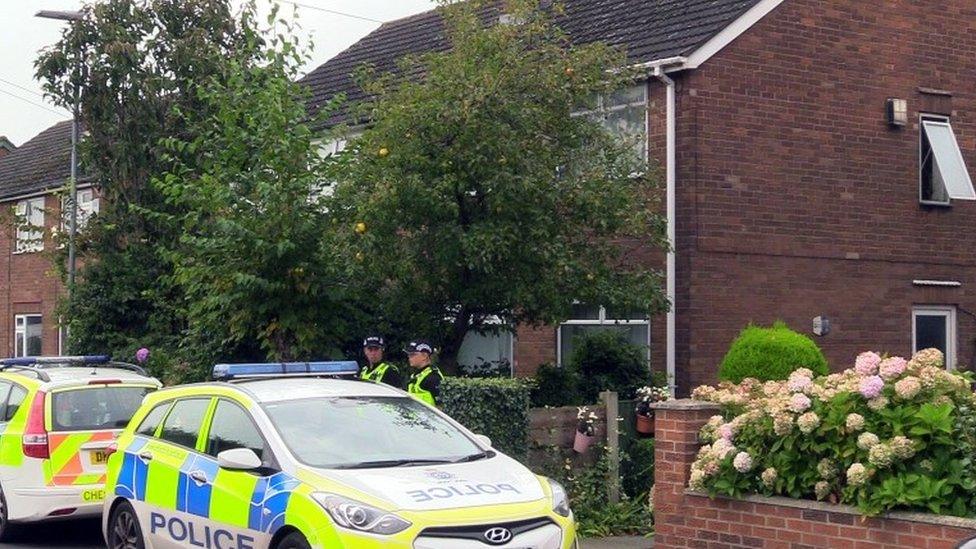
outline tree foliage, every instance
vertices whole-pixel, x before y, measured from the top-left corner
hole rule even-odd
[[[575,46],[553,23],[553,14],[529,0],[507,2],[510,24],[485,25],[493,10],[476,1],[441,6],[449,48],[404,60],[395,74],[361,74],[370,101],[359,111],[371,122],[336,166],[339,183],[330,207],[344,221],[344,248],[360,279],[373,292],[375,316],[405,323],[408,330],[434,338],[442,345],[442,361],[450,368],[468,331],[486,332],[509,326],[558,322],[566,318],[575,299],[653,313],[666,308],[657,273],[635,259],[632,250],[663,245],[663,223],[658,211],[654,173],[633,152],[633,144],[622,142],[591,118],[575,114],[593,105],[594,99],[634,82],[638,75],[623,69],[625,56],[601,44]],[[353,231],[355,223],[364,223],[366,231]]]
[[[179,243],[169,255],[174,267],[173,281],[187,299],[188,341],[197,346],[215,345],[221,357],[250,344],[256,345],[269,360],[309,359],[335,353],[342,342],[344,321],[353,315],[355,298],[343,290],[339,275],[344,271],[331,243],[329,216],[322,203],[326,160],[321,156],[306,115],[304,89],[297,84],[298,70],[306,55],[289,37],[295,33],[290,24],[275,20],[274,10],[267,20],[279,27],[262,39],[257,33],[248,33],[247,48],[256,52],[253,57],[229,60],[225,77],[202,78],[196,91],[207,110],[183,113],[190,139],[171,138],[163,140],[172,163],[167,172],[153,181],[179,215],[173,220],[180,229]],[[245,19],[244,25],[257,28],[257,22]]]

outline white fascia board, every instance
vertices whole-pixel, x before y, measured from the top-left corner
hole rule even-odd
[[[689,69],[695,69],[712,57],[785,1],[783,0],[762,0],[755,5],[696,50],[690,54],[682,68]]]

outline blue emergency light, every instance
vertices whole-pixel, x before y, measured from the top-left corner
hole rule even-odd
[[[45,356],[23,357],[0,359],[0,365],[7,366],[38,366],[54,364],[106,364],[112,359],[106,355],[83,355],[81,356]]]
[[[354,375],[358,373],[359,367],[355,361],[330,361],[328,362],[305,362],[218,364],[214,366],[212,374],[213,379],[225,381],[246,378],[265,378],[299,376],[306,377],[320,375]]]

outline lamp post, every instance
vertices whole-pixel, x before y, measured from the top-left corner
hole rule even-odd
[[[67,290],[69,297],[74,287],[76,267],[76,255],[77,211],[77,171],[78,167],[77,154],[79,135],[79,106],[80,98],[78,78],[80,76],[81,60],[79,55],[78,64],[78,73],[75,78],[72,114],[71,148],[70,159],[70,176],[68,190],[70,201],[69,232],[68,247],[68,281]],[[76,11],[63,11],[41,10],[36,13],[35,17],[71,22],[72,24],[83,19],[83,15]],[[61,341],[66,341],[67,330],[62,327]]]

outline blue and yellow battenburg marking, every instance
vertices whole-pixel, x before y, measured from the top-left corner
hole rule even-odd
[[[175,489],[175,511],[212,519],[222,518],[221,522],[255,531],[272,534],[284,525],[290,496],[300,484],[299,480],[283,472],[266,477],[258,477],[220,470],[215,459],[187,451],[187,456],[183,459]],[[150,467],[139,455],[149,442],[144,438],[136,437],[124,451],[114,494],[130,500],[145,501],[151,480]],[[202,472],[211,482],[201,483],[193,479],[191,475],[196,472]],[[250,490],[249,501],[234,496],[245,494]],[[174,524],[175,531],[169,533],[180,535],[180,524]],[[168,521],[155,526],[169,528]],[[157,517],[150,518],[159,521]]]

